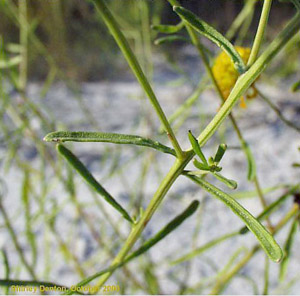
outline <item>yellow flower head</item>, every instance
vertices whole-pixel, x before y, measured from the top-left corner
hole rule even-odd
[[[229,56],[225,52],[221,52],[217,57],[212,68],[213,73],[216,80],[222,93],[224,98],[227,99],[239,76],[238,72],[235,68],[233,63]],[[236,46],[235,48],[242,58],[246,65],[250,56],[251,49],[243,47]],[[245,107],[244,101],[243,100],[240,106]],[[254,89],[254,94],[250,97],[255,97],[256,95]]]

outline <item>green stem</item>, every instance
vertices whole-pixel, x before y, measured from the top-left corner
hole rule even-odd
[[[264,52],[250,68],[246,73],[240,76],[231,92],[229,96],[222,106],[219,111],[203,131],[198,138],[199,143],[203,146],[214,133],[225,119],[231,111],[234,106],[243,94],[253,83],[263,71],[274,57],[287,42],[289,40],[298,32],[300,25],[300,13],[298,12],[292,19],[289,23],[285,28],[268,47]]]
[[[249,67],[253,65],[253,64],[256,60],[261,46],[268,21],[269,17],[269,15],[272,3],[272,0],[265,0],[264,3],[261,16],[258,27],[257,31],[253,45],[250,56],[248,61],[248,65]]]
[[[131,249],[150,220],[152,216],[161,203],[166,194],[172,185],[183,171],[185,167],[190,161],[195,154],[191,151],[186,154],[184,159],[176,160],[174,164],[160,185],[153,197],[150,203],[139,221],[133,228],[126,241],[124,245],[120,251],[111,264],[112,266],[120,264],[125,258],[128,253]],[[113,272],[113,271],[108,273],[101,277],[98,283],[99,288],[103,285]]]
[[[186,25],[187,30],[192,42],[196,47],[204,63],[204,65],[209,76],[214,86],[216,91],[220,98],[222,102],[226,101],[226,99],[223,94],[218,83],[212,70],[208,59],[204,51],[203,46],[201,42],[197,36],[195,31],[190,26]],[[250,148],[245,140],[241,131],[237,123],[235,118],[232,113],[230,113],[229,118],[237,135],[242,147],[245,153],[248,160],[248,152]],[[256,174],[253,180],[257,193],[260,199],[261,203],[264,209],[267,205],[264,196],[260,188],[259,182],[257,176],[256,178]],[[268,218],[267,221],[269,228],[273,228],[269,219]]]
[[[287,26],[270,45],[262,55],[245,74],[240,77],[229,97],[212,120],[200,135],[198,139],[200,145],[204,145],[210,138],[225,119],[231,111],[237,101],[243,93],[257,78],[266,67],[266,66],[285,44],[290,39],[296,34],[300,27],[300,20],[299,13],[297,13]],[[183,171],[186,166],[194,156],[193,150],[189,150],[183,153],[183,158],[177,159],[169,172],[163,180],[153,197],[144,214],[137,224],[134,227],[128,237],[123,247],[113,261],[112,266],[118,266],[126,256],[140,236],[142,232],[172,185]],[[101,277],[98,283],[98,289],[102,286],[111,275],[115,269],[114,269]]]
[[[114,38],[121,50],[130,67],[135,75],[138,81],[144,90],[151,102],[158,116],[161,121],[174,148],[178,157],[181,158],[183,157],[183,152],[169,123],[166,116],[159,103],[154,92],[142,70],[124,35],[119,28],[118,24],[109,10],[105,4],[103,0],[94,0],[97,10],[103,19],[110,32]]]
[[[268,295],[269,287],[269,270],[270,262],[268,257],[266,256],[265,255],[265,260],[264,281],[263,295]]]

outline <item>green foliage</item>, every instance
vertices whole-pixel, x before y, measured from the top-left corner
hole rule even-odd
[[[141,146],[149,147],[165,153],[170,154],[175,156],[176,155],[174,150],[156,141],[138,136],[134,135],[128,135],[111,133],[93,132],[74,132],[61,131],[57,132],[53,132],[44,137],[44,141],[49,142],[99,142],[119,144],[127,144]]]
[[[82,177],[85,181],[113,207],[127,220],[133,224],[133,220],[124,208],[106,191],[92,175],[89,171],[79,159],[68,149],[59,143],[57,146],[57,150],[68,162]]]
[[[252,232],[259,243],[247,252],[242,243],[230,255],[229,261],[221,268],[217,267],[213,278],[203,278],[199,285],[188,287],[187,283],[178,284],[179,293],[198,293],[211,288],[211,294],[220,294],[261,249],[268,255],[264,269],[264,294],[272,290],[268,258],[280,263],[280,279],[284,281],[288,272],[288,261],[293,260],[292,248],[296,233],[299,216],[299,208],[296,202],[285,214],[282,205],[289,207],[288,199],[299,191],[299,184],[277,184],[273,187],[261,188],[257,173],[255,156],[245,139],[232,112],[235,105],[289,41],[293,39],[300,28],[300,16],[298,11],[280,33],[264,46],[263,42],[272,1],[263,1],[262,13],[252,47],[250,62],[246,66],[230,40],[235,36],[241,44],[245,38],[254,15],[255,1],[247,0],[226,34],[222,34],[209,23],[204,21],[191,11],[179,6],[176,0],[167,1],[173,6],[176,25],[162,24],[160,17],[164,7],[173,10],[166,2],[129,1],[121,5],[114,1],[94,0],[90,3],[83,1],[35,1],[0,1],[1,13],[11,20],[19,33],[19,41],[9,42],[0,37],[0,87],[3,142],[9,151],[4,158],[7,170],[15,166],[24,174],[20,196],[20,203],[25,222],[23,231],[14,228],[14,216],[6,208],[6,202],[1,195],[0,210],[3,222],[2,228],[8,233],[19,262],[15,267],[6,248],[1,251],[4,269],[4,278],[0,280],[0,286],[6,287],[6,294],[12,285],[55,286],[68,289],[67,294],[76,293],[64,285],[48,282],[47,278],[52,278],[53,257],[51,239],[55,241],[66,268],[71,268],[81,279],[76,287],[82,287],[97,279],[96,286],[99,291],[110,277],[118,270],[115,278],[123,283],[126,274],[126,287],[122,286],[122,293],[131,294],[146,293],[151,294],[165,291],[157,271],[166,263],[178,264],[195,258],[218,246],[224,242],[238,236],[243,243],[249,245],[245,233]],[[149,100],[162,126],[157,131],[148,110],[143,110],[145,122],[150,131],[149,138],[136,135],[102,132],[81,97],[77,83],[69,78],[74,74],[70,53],[66,42],[69,30],[74,30],[73,23],[67,31],[66,24],[72,10],[76,16],[78,7],[82,8],[80,18],[88,22],[91,29],[85,34],[93,36],[97,56],[108,64],[104,71],[113,71],[112,63],[118,46],[145,95]],[[149,223],[157,222],[154,215],[159,211],[166,197],[173,198],[168,192],[182,175],[199,185],[202,189],[225,204],[244,223],[241,228],[210,239],[207,243],[197,246],[198,234],[201,230],[206,198],[201,199],[201,206],[191,234],[192,242],[185,242],[190,250],[183,255],[178,251],[159,261],[149,251],[170,234],[181,236],[174,231],[199,208],[199,201],[194,201],[178,215],[153,235],[146,235],[145,229]],[[38,102],[27,96],[28,79],[35,54],[40,56],[48,70],[40,97],[44,99],[56,79],[63,80],[71,89],[84,114],[84,120],[93,127],[94,132],[72,131],[49,131],[65,129],[48,111],[42,100]],[[171,64],[183,78],[171,83],[181,85],[190,84],[193,88],[190,95],[178,106],[173,106],[174,113],[168,117],[152,83],[153,66],[152,59],[152,44],[167,46],[154,49],[170,56]],[[222,176],[220,163],[227,155],[232,143],[227,142],[226,136],[227,128],[225,122],[229,118],[248,165],[248,181],[255,186],[255,191],[245,191],[227,194],[213,184],[219,181],[231,189],[237,189],[237,182]],[[211,68],[213,53],[202,44],[205,37],[227,53],[241,74],[225,103]],[[188,136],[191,147],[183,150],[177,134],[178,129],[196,107],[197,99],[212,85],[221,99],[222,107],[207,114],[197,114],[199,125],[197,137],[189,131]],[[104,145],[99,166],[110,170],[100,183],[78,157],[61,143],[65,142],[106,143],[124,145],[122,149],[118,146]],[[195,47],[207,71],[198,82],[194,83],[172,52],[168,52],[168,44],[179,41]],[[77,221],[83,224],[97,245],[95,253],[83,263],[72,246],[78,232]],[[103,186],[108,179],[117,176],[121,179],[128,194],[124,207]],[[60,213],[68,206],[74,213],[75,229],[66,235],[62,235],[58,226]],[[238,197],[258,197],[263,208],[256,218],[237,201]],[[299,127],[285,117],[279,108],[258,89],[258,94],[286,125],[299,132]],[[149,173],[153,167],[159,184],[150,200],[144,195]],[[39,158],[38,164],[32,164],[23,157],[21,147],[32,142]],[[172,165],[164,177],[161,169],[162,163],[153,150],[174,156]],[[276,233],[293,220],[282,252],[274,237]],[[92,202],[81,199],[77,185],[85,181],[91,190]],[[138,157],[142,157],[141,166],[132,190],[128,185],[132,180],[129,168],[138,162]],[[127,149],[128,145],[152,148],[135,150],[132,157],[121,163],[121,152]],[[42,224],[44,230],[43,245],[36,240],[35,227]],[[269,204],[264,196],[276,189],[284,190]],[[44,257],[45,269],[42,275],[35,270],[42,253]],[[64,159],[56,158],[52,146],[40,140],[43,134],[45,142],[57,143],[57,151]],[[32,279],[28,280],[13,279],[24,269]],[[13,86],[18,98],[11,96],[7,90],[7,83]],[[278,223],[272,224],[273,213],[283,216]],[[177,268],[186,268],[187,279],[191,271],[190,262]],[[171,270],[167,276],[176,283],[180,282]],[[42,18],[34,15],[34,5],[42,11]],[[47,44],[40,37],[40,31],[50,38]],[[206,145],[214,136],[217,147]],[[109,204],[115,211],[106,212],[105,202]],[[90,209],[100,212],[98,218],[89,213]],[[299,0],[289,0],[298,10]],[[299,81],[292,86],[292,91],[299,90]],[[65,176],[64,160],[70,165]],[[186,170],[192,162],[196,170]],[[52,188],[60,188],[62,197],[56,192]],[[168,139],[172,148],[164,144]],[[101,270],[90,275],[95,268]],[[52,194],[59,195],[56,200]],[[297,40],[292,44],[297,46]]]
[[[278,262],[282,259],[282,252],[279,246],[276,242],[272,236],[262,225],[259,221],[255,218],[244,208],[229,195],[219,189],[211,184],[199,178],[193,176],[189,176],[189,178],[199,185],[205,190],[213,195],[220,200],[234,212],[240,219],[244,221],[248,228],[256,237],[267,254],[273,261]]]
[[[205,22],[201,20],[195,15],[189,11],[182,7],[178,7],[174,6],[174,11],[181,16],[184,20],[186,22],[198,32],[202,34],[213,42],[227,53],[232,60],[236,68],[240,73],[244,73],[246,69],[243,61],[241,57],[232,44],[220,33],[211,26]]]

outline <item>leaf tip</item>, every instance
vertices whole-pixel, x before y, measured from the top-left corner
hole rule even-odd
[[[43,141],[48,142],[50,142],[51,141],[48,136],[47,134],[43,139]]]
[[[195,211],[198,207],[200,203],[198,200],[194,200],[191,204],[190,207]]]
[[[178,11],[180,7],[180,6],[175,5],[174,7],[173,5],[173,11],[178,12]]]
[[[58,139],[56,135],[55,137],[56,133],[57,132],[53,132],[48,134],[43,138],[43,141],[48,142],[62,142],[59,138]]]
[[[236,188],[237,190],[238,185],[236,181],[232,180],[230,180],[231,189],[235,190]]]
[[[267,252],[268,255],[271,260],[276,263],[280,263],[282,260],[284,256],[283,253],[282,249],[280,247],[274,239],[274,241],[273,248]]]

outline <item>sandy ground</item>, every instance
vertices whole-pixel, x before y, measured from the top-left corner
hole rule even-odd
[[[56,84],[42,101],[38,99],[40,88],[39,84],[31,84],[28,95],[44,107],[44,113],[60,122],[58,129],[75,130],[87,130],[137,134],[151,137],[159,125],[158,121],[148,101],[142,96],[139,86],[134,82],[124,82],[83,84],[81,88],[82,101],[88,108],[95,120],[95,124],[91,125],[91,117],[83,113],[79,102],[71,91],[61,84]],[[285,126],[262,100],[253,100],[245,110],[235,108],[235,114],[238,119],[239,125],[251,147],[256,159],[259,179],[265,188],[282,184],[292,184],[300,181],[300,169],[291,168],[291,164],[300,159],[300,154],[297,149],[300,145],[299,133]],[[149,236],[157,231],[194,199],[202,201],[201,224],[196,246],[199,246],[215,237],[239,228],[242,224],[236,216],[221,203],[181,177],[172,188],[165,201],[147,228],[144,235]],[[137,195],[140,184],[141,165],[149,154],[143,154],[128,166],[125,166],[123,175],[113,175],[111,179],[106,178],[113,165],[110,158],[100,166],[108,148],[116,154],[120,150],[120,164],[125,163],[141,149],[130,147],[119,147],[116,151],[111,144],[76,143],[68,146],[75,152],[110,192],[124,205],[128,205],[129,194]],[[176,285],[170,278],[171,273],[178,281],[184,279],[184,265],[170,267],[168,262],[191,250],[193,230],[199,214],[186,221],[180,228],[151,250],[151,257],[154,262],[161,263],[161,267],[156,269],[162,289],[162,293],[176,293]],[[77,216],[73,206],[66,202],[59,213],[58,231],[69,240],[80,261],[98,260],[98,264],[90,269],[89,274],[100,269],[109,262],[103,257],[82,223],[74,224],[74,220]],[[214,268],[219,269],[225,266],[232,254],[240,247],[249,248],[257,242],[251,233],[228,241],[212,249],[204,255],[197,258],[191,266],[191,272],[187,282],[192,286],[200,282],[203,277],[215,274]],[[194,134],[199,134],[204,126],[212,117],[220,105],[211,90],[207,90],[202,94],[186,122],[178,131],[179,138],[184,147],[188,147],[187,131],[191,128]],[[264,256],[261,251],[240,273],[225,290],[225,294],[253,294],[253,287],[249,279],[250,277],[258,284],[260,294],[263,286]],[[8,191],[5,205],[11,212],[17,232],[22,232],[24,220],[22,208],[19,204],[22,175],[15,166],[4,176]],[[167,115],[171,114],[186,98],[193,90],[189,84],[177,85],[167,84],[158,77],[155,82],[155,91]],[[233,149],[228,151],[222,163],[224,175],[237,181],[239,185],[237,191],[254,190],[253,185],[247,182],[247,166],[243,153],[239,150]],[[285,116],[300,125],[300,112],[299,97],[291,94],[282,85],[266,87],[258,86],[279,106]],[[151,165],[144,187],[143,204],[145,207],[159,184],[159,172],[164,175],[172,163],[172,157],[155,153],[158,165]],[[51,256],[51,277],[46,279],[66,284],[72,284],[79,279],[72,271],[72,264],[65,265],[55,243],[51,247],[54,251]],[[218,134],[209,141],[204,150],[207,155],[212,155],[220,141],[225,138],[228,145],[232,147],[240,145],[229,121],[226,121],[226,129],[222,128]],[[298,233],[293,249],[293,258],[290,263],[287,278],[291,280],[300,275],[300,253],[296,251],[300,243],[300,237]],[[34,145],[29,143],[22,148],[22,157],[38,168],[40,163]],[[278,283],[278,264],[270,263],[270,279],[271,293],[281,293],[282,290],[275,289]],[[258,214],[262,209],[256,197],[239,200],[251,213]],[[54,184],[49,198],[57,201],[61,205],[67,198],[60,185]],[[79,199],[86,202],[92,201],[91,196],[85,184],[77,177]],[[1,246],[8,248],[12,262],[18,262],[13,249],[6,233],[1,230]],[[45,233],[43,221],[38,220],[33,224],[37,238],[42,240]],[[292,199],[282,207],[281,214],[276,214],[271,221],[275,223],[292,204]],[[282,293],[297,294],[300,290],[300,280],[289,290]],[[286,238],[287,228],[276,237],[282,246]],[[269,203],[281,194],[282,190],[266,195]],[[87,207],[88,216],[100,218],[93,207]],[[44,270],[42,258],[37,266],[43,276]],[[167,144],[167,138],[163,135],[156,138]],[[232,192],[217,181],[213,182],[228,192]],[[40,123],[33,120],[32,124],[37,130]],[[30,249],[24,245],[28,258],[30,258]],[[108,206],[107,209],[113,218],[113,210]],[[77,238],[70,237],[69,233],[77,233]],[[38,246],[42,251],[44,247],[42,243]],[[49,179],[54,174],[49,170]],[[25,244],[23,235],[20,241]],[[204,289],[201,293],[210,292]],[[1,155],[5,151],[1,147]]]

